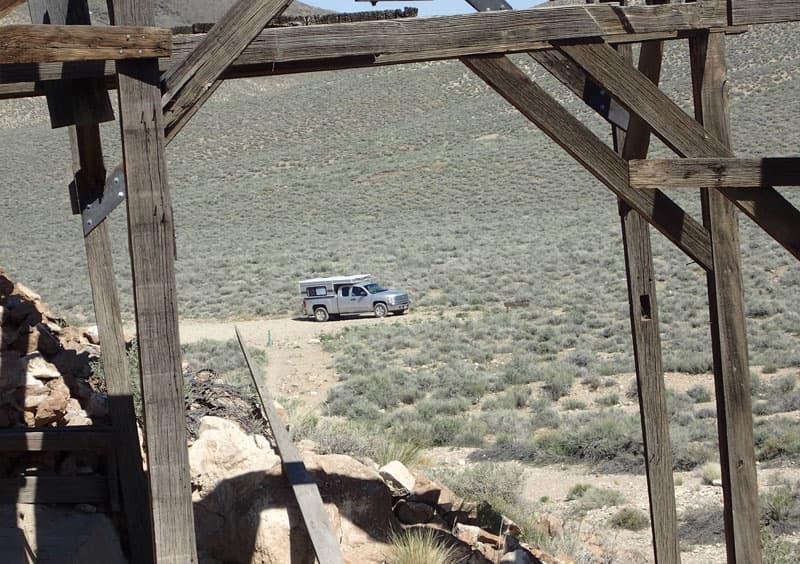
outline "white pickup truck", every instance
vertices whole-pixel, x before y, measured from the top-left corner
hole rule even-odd
[[[389,312],[400,316],[407,311],[410,303],[408,293],[403,291],[387,289],[376,283],[369,274],[310,279],[299,282],[304,314],[322,322],[326,321],[333,315],[359,314],[372,312],[377,317],[385,317]]]

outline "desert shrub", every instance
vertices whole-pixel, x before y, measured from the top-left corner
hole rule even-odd
[[[638,509],[631,507],[624,507],[612,516],[610,520],[611,526],[615,528],[637,531],[647,528],[650,522],[648,515]]]
[[[387,562],[391,564],[418,564],[422,563],[431,564],[450,564],[454,559],[456,555],[455,549],[447,545],[434,529],[426,527],[412,527],[398,532],[394,532],[390,535]]]
[[[559,364],[554,364],[549,366],[545,373],[542,389],[546,396],[555,401],[568,394],[572,386],[574,379],[574,374],[569,368]]]
[[[625,394],[626,398],[633,400],[634,399],[638,399],[638,383],[636,378],[633,378],[629,383],[626,389]]]
[[[196,372],[202,370],[210,370],[222,378],[225,383],[244,393],[254,393],[252,379],[248,370],[238,341],[233,338],[225,341],[205,340],[181,345],[182,354],[184,362],[188,364],[186,372]],[[248,347],[248,351],[255,365],[253,369],[261,376],[267,363],[267,355],[263,349],[255,347]]]
[[[702,466],[701,471],[701,475],[702,483],[707,485],[712,484],[712,482],[721,478],[721,471],[720,464],[715,462],[708,462]]]
[[[760,495],[760,503],[762,524],[769,528],[772,533],[781,534],[800,529],[800,484],[793,484],[784,482],[770,488]]]
[[[800,545],[779,538],[767,528],[762,528],[761,535],[762,559],[763,564],[794,564],[800,560]]]
[[[368,433],[359,424],[343,419],[326,417],[320,419],[315,427],[308,433],[307,437],[317,443],[319,452],[323,454],[347,454],[353,456],[372,456],[374,452],[374,445],[371,440],[372,435]]]
[[[800,432],[796,420],[784,417],[779,417],[766,420],[757,420],[754,425],[754,439],[757,459],[761,461],[780,459],[796,460],[800,455]]]
[[[558,431],[540,433],[534,440],[536,448],[536,460],[542,462],[565,461],[569,460],[589,463],[604,471],[641,471],[644,462],[640,423],[637,416],[624,414],[614,410],[609,410],[596,414],[587,415],[581,414],[563,422]]]
[[[516,492],[520,491],[524,477],[524,467],[517,462],[503,463],[482,462],[465,467],[462,471],[433,472],[435,476],[451,489],[454,493],[468,500],[480,501],[513,503],[516,499]]]
[[[703,403],[711,401],[711,395],[709,391],[704,387],[700,385],[695,385],[686,392],[689,397],[696,403]]]
[[[531,394],[531,389],[526,386],[515,386],[496,397],[485,400],[481,405],[481,409],[487,411],[502,409],[512,409],[525,407]]]
[[[618,491],[605,488],[598,488],[591,486],[582,492],[582,494],[575,498],[575,502],[570,509],[571,513],[578,515],[585,515],[587,512],[605,507],[619,505],[625,501],[624,496]]]
[[[568,492],[565,500],[570,501],[580,498],[586,493],[586,491],[592,487],[589,484],[579,483],[572,486]]]
[[[566,411],[577,410],[582,410],[586,408],[586,404],[579,400],[568,398],[561,402],[560,403],[562,409]]]
[[[691,440],[689,429],[682,427],[672,427],[670,430],[670,435],[673,459],[673,469],[677,471],[686,471],[691,470],[705,463],[715,455],[714,451],[711,446],[703,442]]]
[[[610,407],[619,404],[619,395],[615,393],[611,393],[600,397],[595,400],[597,404],[601,406]]]
[[[537,366],[538,362],[537,357],[528,353],[523,354],[517,354],[513,355],[510,361],[505,364],[501,372],[502,378],[504,382],[510,385],[516,385],[527,384],[538,380],[541,376],[541,371]]]
[[[382,439],[373,448],[374,453],[373,457],[379,465],[384,465],[394,460],[400,461],[407,466],[413,466],[420,462],[423,458],[422,447],[419,443],[411,442],[398,442]]]
[[[584,377],[581,381],[582,384],[588,387],[590,391],[596,391],[600,387],[601,381],[599,377],[594,375]]]
[[[711,371],[712,367],[712,360],[710,354],[685,351],[680,353],[676,352],[669,352],[664,356],[663,363],[663,367],[665,371],[674,372],[682,372],[692,374],[702,374]]]
[[[695,410],[694,415],[695,419],[712,419],[716,418],[716,409],[711,407],[704,407]],[[755,414],[755,408],[754,411]]]

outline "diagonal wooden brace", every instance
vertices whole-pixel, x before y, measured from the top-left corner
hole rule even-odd
[[[623,105],[643,119],[660,139],[682,157],[734,157],[733,152],[700,124],[690,117],[656,86],[637,70],[625,62],[611,46],[604,43],[587,44],[559,44],[558,48],[612,95]],[[721,192],[792,254],[800,260],[800,211],[773,188],[754,190],[734,188],[721,188]]]

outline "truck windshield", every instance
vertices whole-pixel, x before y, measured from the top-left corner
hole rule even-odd
[[[370,283],[364,286],[367,291],[371,294],[375,294],[386,291],[386,289],[376,283]]]

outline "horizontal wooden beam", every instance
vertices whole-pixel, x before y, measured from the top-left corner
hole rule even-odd
[[[171,34],[169,30],[151,27],[130,26],[54,25],[39,25],[20,25],[0,26],[0,63],[31,63],[79,61],[114,60],[138,58],[151,58],[169,56],[171,49]]]
[[[758,188],[776,186],[800,186],[800,158],[773,158],[751,159],[725,158],[713,159],[709,158],[632,160],[629,164],[630,183],[632,187],[645,189],[668,188]]]
[[[108,484],[105,477],[97,475],[83,476],[28,476],[0,479],[0,503],[7,504],[19,503],[58,504],[75,504],[79,503],[98,504],[106,502],[109,498]]]
[[[264,29],[248,46],[223,75],[224,79],[409,63],[452,58],[473,54],[512,53],[552,48],[548,41],[562,38],[579,39],[601,38],[610,43],[687,38],[705,29],[727,29],[727,18],[717,10],[709,11],[706,3],[671,5],[668,16],[664,6],[621,7],[606,5],[570,6],[428,18]],[[44,63],[27,65],[0,65],[0,83],[27,83],[42,80],[72,79],[102,74],[109,77],[115,74],[114,64],[80,63]],[[172,55],[160,61],[162,71],[177,65],[193,52],[204,35],[173,35]],[[24,84],[15,89],[7,88],[0,94],[4,99],[29,95],[31,88]]]
[[[733,25],[774,23],[794,21],[800,21],[800,0],[731,0],[731,16]]]
[[[0,430],[0,452],[47,451],[69,451],[80,450],[101,451],[109,448],[111,444],[111,428],[89,426],[85,427],[29,428],[10,428]]]

